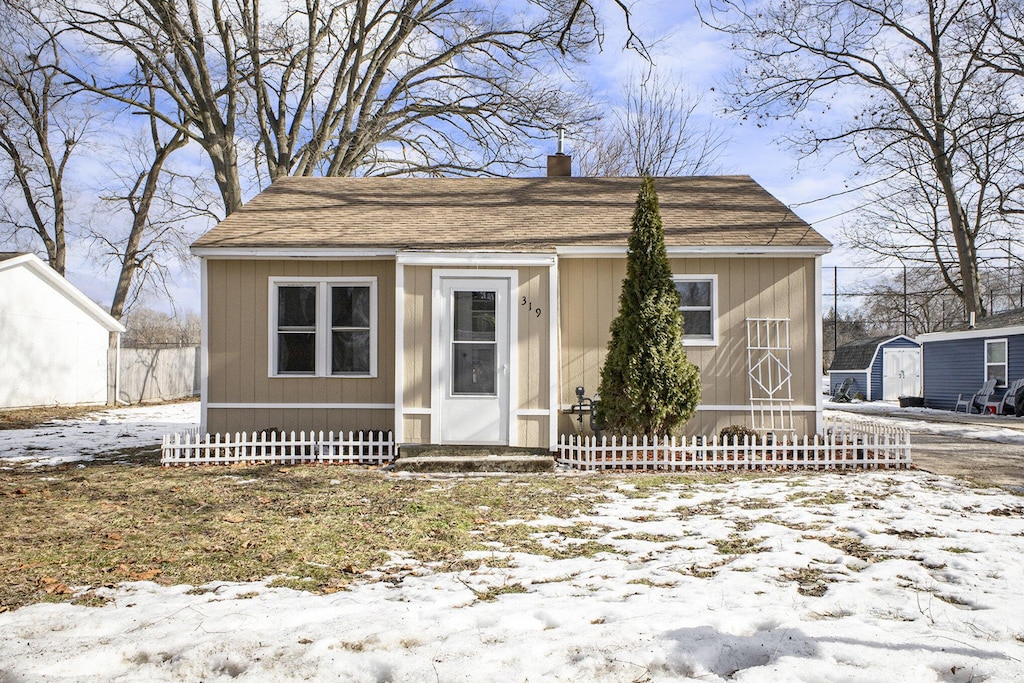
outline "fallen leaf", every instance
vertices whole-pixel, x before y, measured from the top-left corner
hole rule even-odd
[[[161,569],[152,569],[146,571],[134,573],[131,576],[132,580],[145,581],[151,580],[163,573]]]
[[[20,495],[27,495],[29,491],[23,488],[19,488],[14,491],[15,494]]]
[[[229,523],[240,523],[245,522],[244,517],[238,516],[226,516],[223,520]]]

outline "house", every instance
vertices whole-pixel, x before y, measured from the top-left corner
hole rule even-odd
[[[0,253],[0,408],[87,404],[103,404],[108,402],[108,376],[116,377],[116,360],[108,368],[108,351],[111,333],[119,337],[124,327],[33,253]]]
[[[943,331],[919,335],[918,339],[922,345],[924,397],[926,407],[953,410],[960,394],[973,395],[990,378],[997,379],[997,399],[1012,380],[1024,377],[1024,308],[993,315],[980,319],[973,325],[965,323]]]
[[[851,394],[861,394],[867,401],[892,400],[908,396],[921,396],[921,358],[920,343],[904,335],[875,337],[857,340],[838,346],[828,372],[829,385],[833,394],[846,379],[852,379]]]
[[[640,180],[636,179],[552,176],[531,178],[282,178],[192,244],[201,261],[203,333],[202,429],[213,434],[272,428],[287,430],[392,429],[396,443],[502,444],[554,449],[559,434],[573,433],[578,423],[570,411],[579,385],[589,395],[595,393],[626,264],[626,246]],[[686,425],[687,434],[711,434],[732,423],[815,433],[822,404],[817,386],[822,344],[820,259],[831,244],[748,176],[656,178],[668,252],[681,296],[687,356],[702,369],[703,397],[696,414]]]

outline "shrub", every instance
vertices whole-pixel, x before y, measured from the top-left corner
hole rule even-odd
[[[664,234],[653,180],[648,177],[643,179],[634,211],[627,255],[627,272],[622,284],[618,314],[611,325],[607,356],[602,370],[599,391],[598,420],[611,433],[660,436],[670,434],[692,416],[700,399],[700,380],[698,368],[687,360],[682,343],[683,319],[664,243]]]
[[[744,425],[733,424],[721,429],[719,434],[720,440],[730,443],[742,443],[745,437],[749,437],[749,442],[754,443],[758,436],[756,431]]]

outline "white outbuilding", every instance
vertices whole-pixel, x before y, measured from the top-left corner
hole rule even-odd
[[[108,401],[108,386],[116,385],[116,353],[109,353],[111,333],[116,334],[114,347],[119,346],[119,336],[126,328],[33,253],[0,253],[0,409],[52,405],[104,404]]]

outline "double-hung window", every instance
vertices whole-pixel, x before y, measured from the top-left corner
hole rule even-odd
[[[676,289],[680,296],[680,310],[684,319],[684,328],[683,341],[684,345],[716,345],[718,340],[717,301],[717,275],[679,275],[673,277]]]
[[[376,278],[270,278],[270,376],[339,376],[376,377],[377,323]]]
[[[1007,339],[985,340],[985,380],[996,379],[998,385],[1005,385],[1007,381],[1008,370],[1007,369]]]

